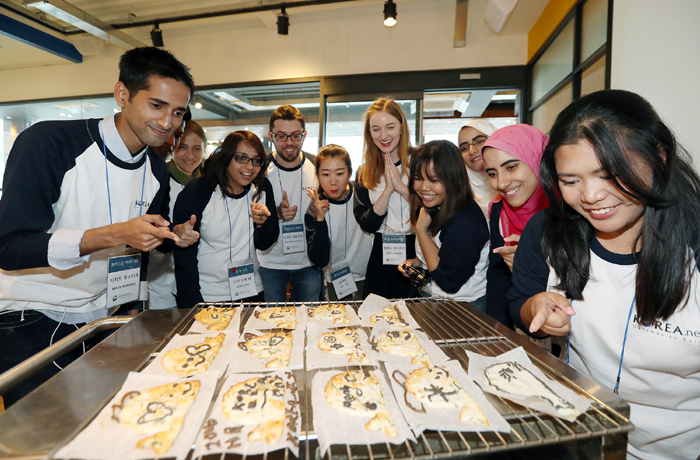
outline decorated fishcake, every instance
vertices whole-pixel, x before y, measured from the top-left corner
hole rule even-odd
[[[376,431],[383,430],[388,437],[397,437],[397,431],[392,418],[384,402],[380,382],[374,373],[366,370],[359,370],[342,373],[332,377],[325,387],[324,394],[326,401],[335,409],[346,414],[360,417],[373,416],[371,420],[364,425],[366,431]]]
[[[397,327],[409,327],[409,325],[404,318],[397,305],[396,304],[391,307],[385,307],[382,312],[374,313],[376,314],[371,315],[370,320],[371,324],[375,325],[381,320],[386,321],[390,326]]]
[[[275,323],[276,327],[288,329],[296,329],[296,307],[273,307],[254,312],[255,317],[267,322]]]
[[[207,330],[218,331],[226,329],[229,325],[235,314],[235,308],[213,307],[202,308],[202,310],[196,314],[194,319],[207,326]]]
[[[260,336],[248,333],[244,334],[245,342],[238,342],[240,348],[251,353],[256,358],[267,361],[265,365],[266,368],[278,368],[288,366],[292,350],[293,336],[291,332],[273,332]]]
[[[333,324],[350,324],[350,320],[347,313],[345,304],[324,304],[313,308],[308,308],[309,317],[319,320],[333,321]]]
[[[356,330],[348,328],[344,328],[327,332],[320,335],[318,341],[318,345],[321,350],[327,353],[342,355],[350,355],[348,362],[357,362],[365,364],[370,363],[365,351],[363,348]]]
[[[164,354],[162,358],[162,365],[165,370],[169,372],[181,375],[190,375],[206,371],[212,363],[218,354],[225,340],[225,334],[221,333],[214,338],[206,337],[203,343],[198,343],[180,348],[171,350]]]
[[[559,413],[564,417],[576,417],[581,414],[572,404],[563,399],[552,391],[547,385],[530,371],[519,363],[514,361],[509,361],[489,366],[484,370],[484,374],[489,384],[495,389],[505,393],[509,393],[520,396],[535,396],[550,403],[555,409]]]
[[[404,331],[388,331],[382,334],[372,342],[372,346],[375,351],[380,350],[395,355],[412,357],[411,364],[421,364],[427,366],[432,366],[431,361],[425,349],[420,344],[414,332],[409,330]]]
[[[270,375],[263,377],[250,379],[233,385],[223,396],[222,409],[225,416],[229,421],[239,425],[257,425],[248,435],[248,441],[264,441],[269,444],[279,442],[283,433],[285,413],[284,401],[285,391],[284,381],[280,376]]]
[[[459,416],[460,422],[468,422],[483,426],[490,426],[484,413],[478,406],[474,400],[453,377],[447,369],[436,366],[432,367],[422,367],[410,373],[405,379],[404,387],[409,392],[424,406],[440,409],[461,409]],[[414,408],[406,401],[407,405],[417,411],[421,411]],[[393,376],[396,381],[397,370],[395,371]]]
[[[140,393],[135,391],[127,393],[122,400],[121,404],[112,406],[113,412],[113,418],[118,420],[131,430],[141,434],[153,434],[137,442],[137,448],[151,449],[158,455],[164,455],[171,447],[182,427],[186,416],[196,397],[200,387],[200,382],[195,380],[173,384],[169,384],[156,387]]]

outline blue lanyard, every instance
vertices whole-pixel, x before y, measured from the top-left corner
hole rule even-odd
[[[105,166],[106,180],[108,199],[108,205],[110,221],[110,225],[113,224],[111,203],[111,199],[109,183],[108,168],[108,164],[106,152],[106,144],[103,136],[102,138],[103,146],[103,152],[105,160]],[[147,152],[143,155],[146,157],[144,163],[144,171],[142,183],[142,188],[141,199],[139,205],[140,210],[138,215],[141,216],[143,212],[142,208],[143,206],[143,199],[145,184],[145,180],[146,172],[148,168],[148,163]]]
[[[347,225],[348,207],[348,203],[350,198],[346,189],[345,214],[345,250],[344,259],[347,264]],[[332,231],[331,220],[332,222],[331,216],[330,209],[329,207],[328,216],[329,233],[330,247],[330,258],[329,263],[332,269],[332,257],[333,255],[332,250],[333,246],[332,239]]]
[[[613,391],[615,394],[619,394],[619,389],[621,372],[622,362],[623,364],[624,353],[630,320],[636,299],[636,295],[635,295],[630,306],[630,307],[626,324],[625,333],[624,332],[622,347],[616,381]],[[566,363],[569,364],[569,358],[571,339],[571,328],[568,337],[567,349],[566,356]]]
[[[300,165],[300,171],[301,175],[300,184],[300,201],[299,206],[297,212],[301,212],[302,208],[303,190],[303,165],[304,159],[303,156]],[[280,186],[280,196],[282,196],[284,189],[282,185],[281,176],[281,169],[278,163],[277,165],[278,169],[278,178]]]
[[[229,261],[232,262],[232,226],[229,207],[228,203],[229,197],[225,195],[224,196],[227,211],[229,226]],[[248,214],[248,258],[252,257],[251,256],[250,239],[251,241],[250,228],[251,218],[249,202],[249,189],[246,193],[246,198]]]

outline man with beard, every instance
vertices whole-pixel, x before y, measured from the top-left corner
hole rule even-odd
[[[260,266],[259,272],[263,285],[265,302],[286,302],[287,284],[291,283],[291,296],[293,301],[318,301],[321,289],[321,275],[319,270],[311,264],[307,254],[303,220],[303,216],[312,201],[305,191],[318,186],[315,170],[315,156],[302,151],[302,146],[306,133],[303,114],[294,106],[284,105],[277,108],[270,118],[268,134],[276,149],[267,171],[267,177],[273,187],[281,229],[278,241],[267,251],[258,251]]]

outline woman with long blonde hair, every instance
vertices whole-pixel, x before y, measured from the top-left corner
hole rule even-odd
[[[416,294],[408,279],[400,275],[396,268],[403,260],[415,258],[415,234],[410,221],[410,196],[408,186],[411,153],[409,128],[405,114],[392,98],[378,98],[368,109],[365,116],[363,163],[357,174],[357,202],[354,212],[357,220],[363,230],[374,235],[374,243],[366,271],[365,296],[372,293],[389,298],[409,297]]]

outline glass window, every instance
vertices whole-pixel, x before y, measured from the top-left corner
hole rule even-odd
[[[608,0],[587,0],[583,6],[582,17],[581,57],[581,61],[584,61],[606,42],[607,38],[607,26]]]
[[[583,71],[581,81],[581,96],[597,91],[605,89],[605,79],[606,61],[605,56],[603,56],[585,70]]]
[[[538,128],[542,131],[546,133],[550,130],[558,114],[572,102],[572,85],[568,84],[534,111],[533,114],[532,125]]]
[[[568,75],[573,71],[574,20],[571,20],[533,66],[532,75],[532,100],[534,104],[538,101],[548,92],[564,79]]]
[[[342,146],[349,152],[353,167],[353,179],[358,168],[362,163],[364,147],[364,113],[374,101],[354,101],[350,102],[329,102],[326,106],[326,115],[325,134],[326,144],[336,144]],[[396,100],[406,116],[410,134],[410,142],[413,146],[417,145],[416,134],[415,130],[417,113],[417,100]]]

